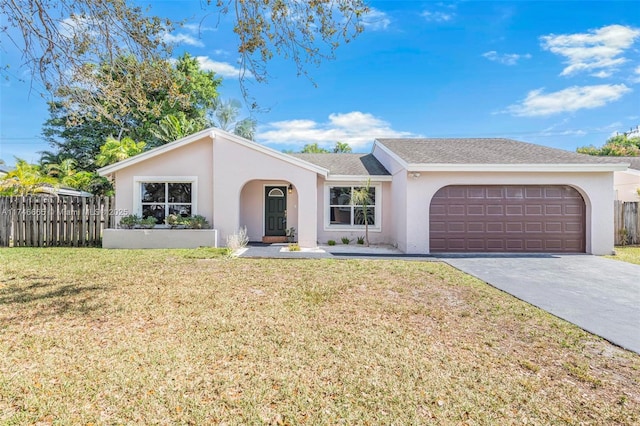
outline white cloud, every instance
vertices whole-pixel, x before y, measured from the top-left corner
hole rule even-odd
[[[430,11],[426,10],[421,13],[421,16],[428,21],[433,22],[448,22],[453,19],[455,15],[454,13],[450,13],[438,11]]]
[[[384,30],[388,28],[391,23],[390,19],[386,13],[375,8],[371,8],[369,12],[362,17],[362,24],[368,29],[373,31]]]
[[[495,51],[489,51],[482,54],[482,56],[489,60],[497,62],[502,64],[511,66],[517,64],[520,59],[530,59],[532,55],[528,54],[499,54]]]
[[[269,123],[264,130],[258,132],[257,138],[261,143],[270,144],[280,144],[301,147],[309,143],[315,143],[328,148],[334,146],[337,141],[348,143],[355,150],[360,150],[370,145],[376,137],[408,137],[417,136],[409,132],[398,131],[391,128],[389,123],[368,113],[356,111],[345,113],[334,113],[329,115],[327,122],[321,123],[311,120],[289,120]]]
[[[194,34],[198,34],[202,32],[209,31],[217,31],[217,29],[213,27],[209,27],[199,24],[189,23],[191,24],[186,24],[182,25],[182,29],[183,28]]]
[[[222,62],[216,61],[212,59],[207,56],[196,56],[201,68],[206,71],[212,71],[221,76],[226,77],[237,77],[241,74],[242,70],[238,67],[235,66],[227,62]],[[250,77],[253,75],[248,71],[246,71],[244,77]]]
[[[625,50],[629,49],[640,36],[640,29],[618,25],[611,25],[584,33],[557,35],[552,34],[540,37],[543,48],[566,58],[566,66],[560,75],[571,75],[580,72],[591,72],[594,77],[608,77],[623,63],[627,62],[626,58],[620,56]]]
[[[519,103],[511,106],[507,108],[506,112],[516,116],[547,116],[560,113],[571,112],[583,109],[589,109],[596,108],[617,100],[625,94],[632,90],[623,84],[613,85],[607,84],[605,85],[581,86],[575,86],[555,92],[545,94],[542,89],[530,91],[525,99]]]
[[[204,43],[200,40],[190,35],[180,33],[176,34],[172,34],[168,33],[163,36],[163,40],[167,43],[172,44],[183,44],[200,47],[204,47]]]

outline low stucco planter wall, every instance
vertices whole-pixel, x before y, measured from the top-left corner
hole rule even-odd
[[[217,247],[217,229],[104,229],[103,234],[102,247],[114,249],[147,249],[180,248]]]

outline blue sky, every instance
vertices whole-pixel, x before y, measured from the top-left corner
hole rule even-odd
[[[247,82],[250,93],[265,111],[254,115],[259,124],[256,141],[277,149],[298,149],[308,142],[330,147],[338,140],[352,145],[358,151],[367,153],[376,137],[506,137],[571,150],[588,144],[600,145],[616,131],[622,132],[640,124],[640,1],[575,2],[490,2],[486,1],[442,2],[398,1],[371,1],[372,11],[366,18],[366,31],[349,44],[338,48],[335,60],[308,69],[317,87],[305,77],[297,77],[294,65],[278,58],[269,64],[269,83]],[[175,56],[187,51],[200,59],[202,66],[224,76],[221,97],[241,99],[237,76],[238,56],[228,20],[220,21],[197,0],[153,1],[152,14],[187,20],[187,25],[167,36],[176,43]],[[0,157],[10,164],[15,156],[37,162],[39,151],[51,148],[40,139],[42,123],[48,118],[45,100],[25,82],[14,79],[0,82]],[[20,54],[2,39],[2,64],[10,64],[12,75],[28,77],[28,72],[20,67]]]

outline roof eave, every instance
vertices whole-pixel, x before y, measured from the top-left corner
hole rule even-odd
[[[603,172],[624,171],[628,169],[628,163],[614,164],[607,163],[589,164],[590,163],[564,164],[439,164],[417,163],[407,165],[407,172],[432,172],[445,171],[468,172]]]
[[[385,182],[392,181],[393,177],[389,175],[331,175],[331,174],[324,179],[327,181],[365,181],[369,180],[373,182]]]

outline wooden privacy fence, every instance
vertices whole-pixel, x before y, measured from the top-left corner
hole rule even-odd
[[[639,212],[640,202],[629,202],[615,201],[615,217],[614,221],[615,225],[615,245],[640,244],[640,216]]]
[[[0,247],[92,246],[101,246],[102,229],[111,227],[114,223],[113,206],[113,197],[90,197],[39,195],[30,195],[21,197],[0,197]]]

